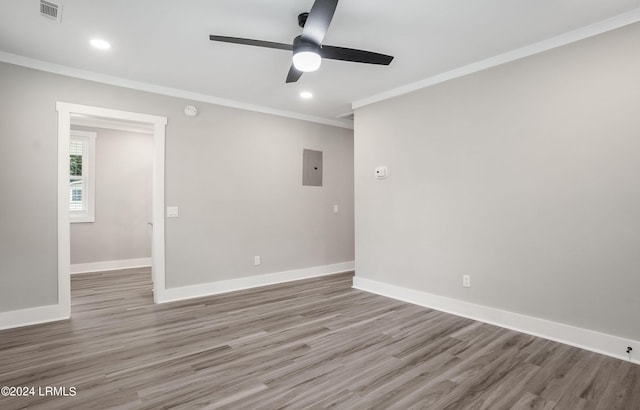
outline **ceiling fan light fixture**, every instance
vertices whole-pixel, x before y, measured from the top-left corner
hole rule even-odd
[[[317,52],[311,51],[306,50],[297,52],[293,56],[293,64],[297,70],[304,72],[310,72],[318,70],[321,64],[321,57]]]
[[[302,29],[302,33],[294,38],[291,45],[287,44],[261,40],[215,35],[210,35],[209,40],[275,49],[292,51],[292,63],[287,74],[285,82],[290,83],[297,82],[305,72],[319,70],[323,58],[334,60],[381,65],[390,65],[393,56],[363,50],[325,45],[322,44],[338,4],[338,0],[314,0],[312,7],[308,13],[301,13],[298,17],[298,24]]]

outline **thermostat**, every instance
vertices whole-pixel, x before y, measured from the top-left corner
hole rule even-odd
[[[378,179],[384,179],[388,177],[388,168],[385,166],[379,166],[375,168],[375,177]]]

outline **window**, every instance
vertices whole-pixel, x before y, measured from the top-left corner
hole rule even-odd
[[[95,221],[95,164],[94,160],[95,156],[95,145],[96,133],[94,132],[71,130],[71,135],[69,152],[70,156],[70,182],[69,191],[70,209],[70,221],[74,223]]]

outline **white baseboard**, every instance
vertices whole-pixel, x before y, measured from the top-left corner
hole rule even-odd
[[[70,273],[73,274],[95,272],[125,269],[144,267],[148,267],[152,265],[152,259],[150,258],[143,258],[97,262],[89,263],[71,264],[70,269]]]
[[[317,277],[354,270],[355,263],[353,261],[341,263],[314,267],[246,277],[206,283],[196,285],[164,289],[158,296],[158,303],[163,303],[208,296],[234,291],[247,289],[292,281]]]
[[[322,276],[354,270],[356,264],[352,261],[342,263],[254,276],[182,287],[159,290],[158,303],[163,303],[219,294],[233,291]],[[63,320],[70,318],[69,307],[58,305],[49,305],[0,313],[0,330]],[[72,265],[72,274],[150,266],[151,258],[142,258],[119,261],[112,261]]]
[[[0,330],[5,329],[20,327],[68,319],[70,316],[68,311],[60,305],[51,305],[5,312],[0,312]]]
[[[445,312],[513,330],[580,348],[624,360],[629,360],[629,356],[625,354],[627,346],[632,347],[634,353],[631,357],[632,362],[640,364],[640,341],[632,340],[595,331],[512,312],[466,302],[364,278],[355,275],[353,287],[357,289]]]

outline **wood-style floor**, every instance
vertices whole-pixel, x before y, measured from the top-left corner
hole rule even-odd
[[[72,280],[72,320],[9,330],[0,332],[0,386],[76,387],[76,397],[0,397],[0,410],[24,408],[55,409],[133,408],[138,409],[181,408],[276,409],[280,408],[405,409],[640,409],[640,366],[546,340],[352,289],[352,274],[343,274],[164,305],[153,305],[149,270],[129,270],[74,276]]]

